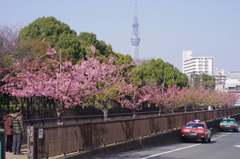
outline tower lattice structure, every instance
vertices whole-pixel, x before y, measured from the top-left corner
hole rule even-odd
[[[139,26],[138,22],[137,13],[137,4],[138,3],[134,2],[135,8],[135,14],[134,19],[132,25],[132,34],[131,38],[132,48],[132,57],[135,61],[139,59],[139,51],[138,47],[140,42],[139,33],[138,26]]]

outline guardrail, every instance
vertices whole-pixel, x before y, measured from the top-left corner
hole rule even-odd
[[[203,111],[187,113],[183,113],[140,118],[134,119],[126,119],[107,121],[103,122],[103,121],[73,124],[60,125],[56,126],[29,126],[27,131],[28,145],[28,159],[48,158],[49,157],[61,154],[66,154],[71,152],[80,151],[86,149],[108,144],[116,143],[120,141],[124,141],[134,139],[141,137],[164,132],[178,129],[182,128],[185,124],[187,122],[194,119],[199,119],[203,121],[211,121],[225,117],[240,114],[240,108],[229,109],[208,111]]]

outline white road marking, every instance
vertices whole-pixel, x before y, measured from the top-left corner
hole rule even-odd
[[[231,132],[227,133],[218,137],[212,139],[215,140],[219,138],[223,137],[229,134],[232,134],[230,133]]]
[[[234,146],[240,148],[240,145],[236,145]]]
[[[179,151],[185,149],[193,147],[200,145],[201,145],[200,142],[199,144],[195,144],[188,146],[180,148],[173,150],[168,151],[156,154],[150,155],[151,156],[147,156],[143,158],[140,159],[146,159],[157,156],[170,153],[173,152]],[[213,139],[214,140],[218,139],[227,135],[231,133],[227,133],[227,134],[222,135]]]
[[[169,153],[173,152],[178,151],[189,148],[200,145],[201,144],[196,144],[192,145],[185,147],[173,150],[160,153],[152,155],[151,155],[140,159],[146,159],[157,156]]]

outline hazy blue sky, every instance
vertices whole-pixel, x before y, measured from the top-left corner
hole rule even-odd
[[[226,74],[230,71],[240,71],[240,0],[136,0],[140,34],[141,41],[139,47],[139,57],[147,59],[154,58],[160,58],[172,64],[181,71],[182,53],[183,50],[193,50],[193,56],[214,56],[214,74],[217,67],[224,69]],[[134,0],[37,0],[5,0],[1,1],[0,20],[0,25],[13,25],[17,24],[23,27],[31,23],[39,17],[44,17],[53,16],[62,22],[67,24],[79,34],[81,32],[91,32],[96,34],[98,40],[102,40],[112,45],[114,51],[131,55],[131,44],[130,40],[131,34],[131,25],[133,21],[134,11]]]

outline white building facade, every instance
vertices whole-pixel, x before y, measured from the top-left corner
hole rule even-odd
[[[221,91],[225,89],[226,79],[226,75],[224,74],[224,70],[219,68],[216,68],[216,74],[213,75],[213,76],[215,79],[215,90],[217,90]]]
[[[229,77],[227,79],[226,78],[225,89],[229,91],[229,90],[234,91],[234,90],[236,91],[240,91],[240,72],[230,72],[228,73]]]
[[[182,54],[182,72],[187,74],[189,77],[192,74],[202,74],[213,75],[213,57],[205,57],[207,56],[199,57],[193,57],[192,55],[192,51],[183,51]]]

